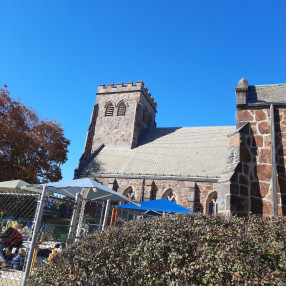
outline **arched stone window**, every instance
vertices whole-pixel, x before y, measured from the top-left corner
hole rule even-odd
[[[129,187],[124,191],[123,195],[129,198],[130,199],[135,200],[135,193],[132,188],[133,187]]]
[[[152,120],[152,116],[150,114],[148,117],[147,123],[147,127],[150,128]]]
[[[210,194],[206,201],[206,214],[209,215],[215,215],[217,212],[217,192],[214,192]]]
[[[143,111],[143,122],[146,123],[147,123],[147,111],[146,107]]]
[[[106,105],[105,116],[113,116],[114,110],[114,106],[112,102],[110,102]]]
[[[118,104],[117,115],[118,116],[125,116],[126,112],[126,103],[125,105],[124,101],[122,101]]]
[[[163,194],[162,198],[164,199],[168,199],[168,200],[173,202],[176,203],[177,199],[176,201],[176,197],[172,189],[169,189]]]

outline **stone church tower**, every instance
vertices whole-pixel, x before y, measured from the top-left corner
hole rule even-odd
[[[80,159],[79,166],[75,171],[75,178],[91,178],[122,194],[138,201],[165,199],[175,202],[193,211],[207,214],[246,215],[250,213],[265,215],[286,215],[286,84],[262,85],[249,85],[247,79],[241,79],[235,89],[236,97],[236,126],[184,127],[156,127],[155,118],[157,104],[142,82],[120,84],[99,85],[96,102],[93,110],[83,154]]]
[[[98,152],[105,146],[129,146],[131,149],[137,147],[139,135],[140,135],[144,128],[156,128],[156,123],[155,121],[157,104],[142,81],[137,81],[134,85],[133,82],[127,82],[126,85],[119,83],[117,85],[109,84],[106,86],[103,84],[98,86],[98,89],[96,101],[92,114],[90,124],[88,129],[84,152],[80,160],[79,168],[83,164],[90,158],[94,156]]]

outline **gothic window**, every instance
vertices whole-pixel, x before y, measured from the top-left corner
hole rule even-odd
[[[173,202],[176,203],[176,197],[172,190],[173,189],[169,189],[164,193],[162,198],[164,199],[168,199],[168,200]]]
[[[152,120],[152,118],[150,114],[148,117],[147,123],[147,127],[150,128]]]
[[[143,111],[143,122],[146,123],[147,123],[147,111],[146,107]]]
[[[118,106],[117,115],[118,116],[125,116],[126,110],[126,104],[122,101],[121,101]]]
[[[212,193],[207,199],[206,204],[206,214],[209,215],[215,215],[217,212],[217,192]]]
[[[130,199],[135,200],[135,193],[131,187],[127,188],[124,192],[123,195],[129,198]]]
[[[113,116],[114,110],[114,106],[112,102],[110,102],[106,105],[105,116]]]
[[[153,181],[151,188],[150,196],[150,200],[156,200],[157,187]]]

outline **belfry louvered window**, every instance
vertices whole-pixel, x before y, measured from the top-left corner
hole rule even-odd
[[[121,101],[118,106],[117,112],[117,116],[125,116],[126,110],[126,104],[122,101]]]
[[[106,107],[105,116],[113,116],[114,110],[114,106],[112,102],[108,103]]]

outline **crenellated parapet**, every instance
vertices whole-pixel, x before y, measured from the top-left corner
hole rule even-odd
[[[117,83],[117,86],[113,83],[107,84],[109,85],[102,84],[98,86],[98,90],[97,95],[102,94],[122,93],[133,92],[142,92],[146,98],[153,106],[156,110],[157,103],[156,102],[147,88],[144,84],[143,81],[138,81],[134,84],[133,82],[127,82],[126,84],[122,83]]]

